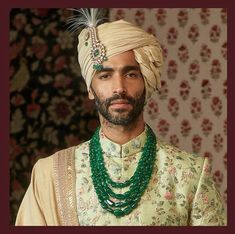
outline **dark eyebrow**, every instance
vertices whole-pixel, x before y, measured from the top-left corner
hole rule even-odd
[[[140,71],[140,67],[138,66],[125,66],[124,68],[123,66],[122,72],[125,73],[132,70],[136,71]]]
[[[140,70],[139,66],[133,66],[135,65],[131,66],[133,65],[129,65],[124,67],[120,70],[124,73],[127,72],[131,70],[140,71]],[[106,72],[112,72],[115,70],[112,68],[108,67],[104,67],[99,71],[97,71],[97,73]]]
[[[107,67],[103,67],[101,70],[97,71],[97,73],[106,72],[114,71],[114,69],[112,68]]]

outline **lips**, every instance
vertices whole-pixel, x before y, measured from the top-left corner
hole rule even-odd
[[[129,104],[129,101],[128,100],[120,99],[118,100],[114,100],[116,101],[111,102],[111,105],[118,104]]]
[[[111,107],[117,109],[124,109],[128,108],[128,107],[130,104],[128,100],[120,99],[118,100],[112,101],[110,104]]]

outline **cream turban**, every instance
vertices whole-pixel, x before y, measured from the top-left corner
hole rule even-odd
[[[130,50],[134,51],[136,61],[139,63],[142,74],[144,78],[146,93],[146,100],[150,97],[155,90],[160,88],[160,76],[161,74],[159,69],[162,64],[163,60],[162,51],[159,43],[156,37],[146,32],[142,29],[126,21],[122,20],[118,20],[110,23],[101,24],[96,28],[97,32],[98,38],[105,48],[107,58],[117,55]],[[79,36],[78,53],[78,60],[81,68],[81,72],[86,82],[88,91],[89,91],[92,80],[96,71],[93,69],[93,65],[92,60],[90,55],[91,47],[91,42],[89,45],[85,45],[88,29],[83,29]]]

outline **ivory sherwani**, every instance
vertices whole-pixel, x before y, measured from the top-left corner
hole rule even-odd
[[[76,146],[60,151],[49,157],[39,160],[35,165],[32,174],[31,182],[20,207],[17,217],[16,225],[61,225],[68,226],[72,225],[93,226],[135,226],[139,225],[144,226],[185,226],[189,225],[193,226],[204,225],[202,226],[222,225],[226,225],[226,220],[222,203],[221,198],[216,188],[210,175],[210,169],[207,159],[189,154],[174,147],[160,142],[157,143],[157,150],[156,161],[150,182],[137,208],[132,211],[129,215],[119,218],[104,210],[100,205],[95,192],[92,181],[89,160],[89,141]],[[118,181],[126,180],[131,177],[134,172],[141,154],[146,138],[146,130],[137,137],[124,145],[119,145],[109,140],[100,131],[100,140],[103,151],[104,159],[106,167],[112,179]]]

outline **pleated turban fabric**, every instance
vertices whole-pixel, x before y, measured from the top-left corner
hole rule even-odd
[[[157,38],[138,27],[126,21],[122,20],[118,20],[110,23],[106,23],[99,25],[96,29],[97,34],[98,38],[105,48],[106,54],[107,59],[113,56],[132,50],[134,51],[135,59],[139,63],[142,74],[144,78],[146,93],[146,100],[150,97],[155,90],[160,89],[161,84],[160,81],[161,71],[160,73],[160,68],[163,62],[162,50]],[[78,59],[81,69],[82,75],[86,82],[88,91],[89,91],[91,83],[96,71],[93,67],[92,59],[90,53],[91,49],[91,43],[87,45],[87,37],[88,29],[86,28],[81,31],[81,32],[78,38]]]

